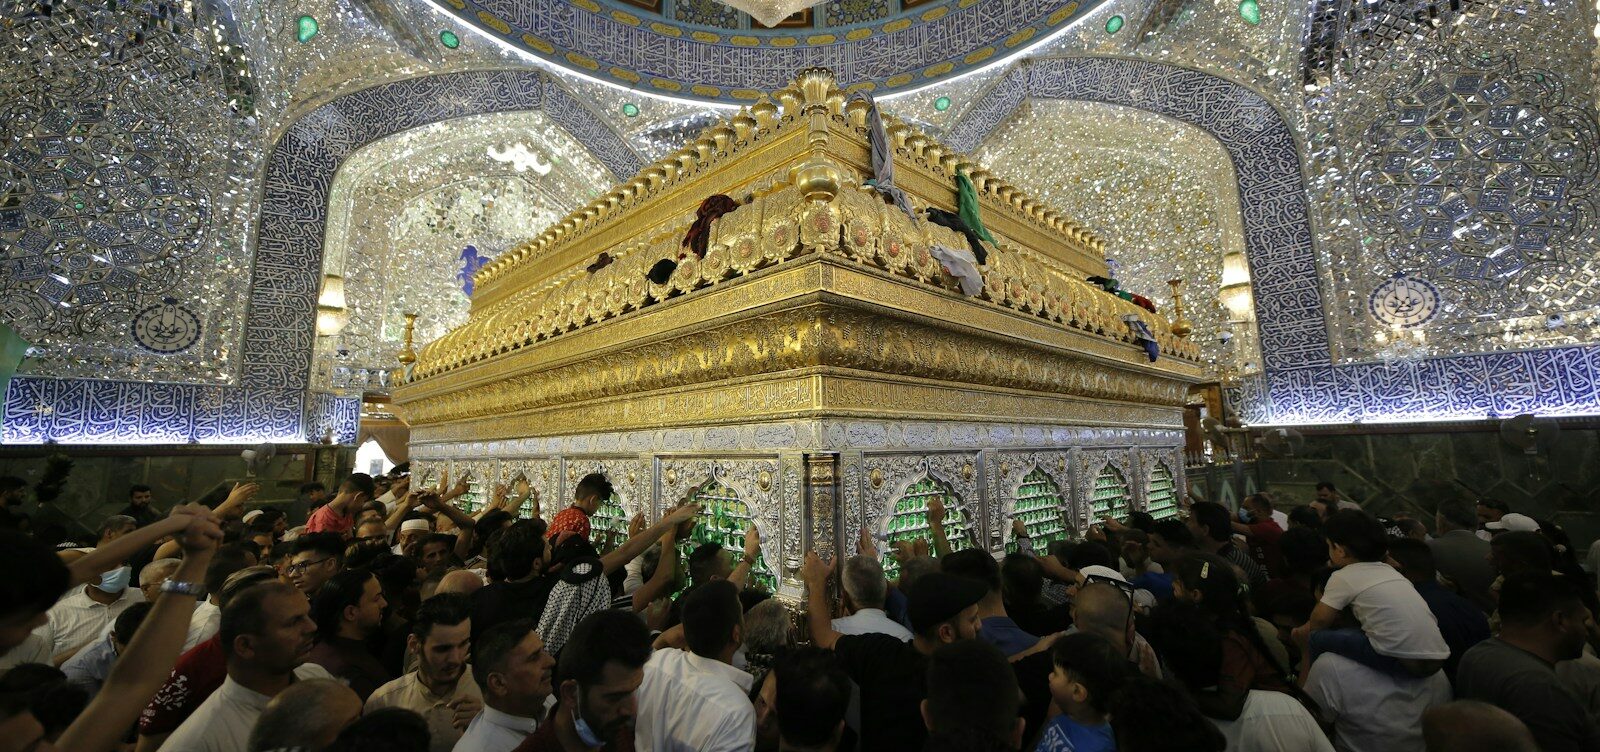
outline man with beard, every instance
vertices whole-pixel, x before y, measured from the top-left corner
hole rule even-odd
[[[636,692],[644,678],[644,667],[651,655],[651,639],[648,629],[636,615],[628,611],[604,610],[590,615],[579,623],[562,651],[557,668],[559,701],[543,725],[517,748],[514,752],[631,752],[634,748],[634,724],[637,713]]]
[[[304,662],[312,648],[316,630],[306,598],[293,587],[283,583],[271,582],[253,586],[230,599],[223,610],[220,629],[221,644],[227,662],[227,679],[168,739],[161,749],[165,752],[232,752],[245,749],[257,720],[272,698],[298,680],[317,678],[332,679],[322,667]]]
[[[143,527],[161,520],[161,514],[152,508],[153,492],[150,486],[144,485],[132,485],[129,490],[129,504],[118,514],[132,518],[138,527]]]
[[[450,752],[460,739],[464,730],[481,709],[483,698],[470,669],[470,596],[459,593],[442,593],[424,601],[418,609],[408,641],[410,651],[417,656],[417,670],[382,686],[371,695],[364,709],[368,713],[387,708],[400,708],[416,712],[428,722],[431,752]]]

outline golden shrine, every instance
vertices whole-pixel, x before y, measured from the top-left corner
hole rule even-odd
[[[927,534],[922,512],[932,496],[945,499],[955,545],[1002,550],[1015,517],[1047,541],[1070,535],[1098,516],[1145,508],[1160,517],[1173,513],[1182,483],[1182,408],[1189,385],[1203,379],[1197,351],[1167,320],[1084,280],[1106,272],[1103,244],[1090,232],[901,121],[883,118],[898,185],[917,208],[957,209],[957,171],[971,179],[984,222],[994,237],[978,295],[968,295],[929,250],[968,247],[963,234],[924,219],[918,222],[864,183],[872,177],[870,101],[848,98],[827,70],[809,69],[788,87],[738,113],[479,271],[469,322],[422,349],[395,395],[395,408],[411,426],[413,473],[424,480],[441,471],[473,481],[475,495],[494,483],[527,479],[550,510],[564,504],[584,473],[605,472],[618,492],[595,522],[616,526],[637,510],[651,516],[687,495],[706,503],[704,538],[738,546],[731,530],[753,522],[763,533],[760,579],[792,596],[803,551],[830,550],[865,527],[884,540]],[[738,205],[712,223],[703,260],[680,248],[703,200],[718,193]],[[1144,323],[1160,348],[1154,363],[1135,339],[1133,321]],[[663,283],[646,276],[663,259],[679,261]]]

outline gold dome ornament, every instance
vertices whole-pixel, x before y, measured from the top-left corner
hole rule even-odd
[[[1173,304],[1173,318],[1170,325],[1170,330],[1173,335],[1181,339],[1186,338],[1193,332],[1193,323],[1185,317],[1183,312],[1181,288],[1185,281],[1180,278],[1175,278],[1167,281],[1172,290]]]

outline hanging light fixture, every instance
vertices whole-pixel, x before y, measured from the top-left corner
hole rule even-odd
[[[724,4],[746,13],[765,26],[773,27],[790,16],[808,8],[823,4],[827,0],[718,0]]]
[[[1223,255],[1223,271],[1219,295],[1221,302],[1228,312],[1230,322],[1252,322],[1255,318],[1251,279],[1247,259],[1242,252],[1233,252]]]
[[[348,324],[349,316],[347,310],[343,279],[340,275],[329,274],[324,276],[322,288],[317,303],[317,332],[319,336],[331,337],[337,335]]]

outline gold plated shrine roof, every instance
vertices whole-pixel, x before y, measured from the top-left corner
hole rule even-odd
[[[785,418],[844,415],[1050,421],[1083,425],[1176,426],[1188,385],[1203,379],[1195,345],[1171,334],[1167,320],[1083,281],[1104,271],[1103,248],[1091,234],[902,123],[887,123],[895,148],[896,182],[917,206],[956,210],[955,171],[972,176],[986,225],[996,237],[978,295],[968,297],[929,251],[935,247],[966,248],[965,237],[945,227],[912,219],[861,183],[871,175],[865,102],[847,101],[826,70],[809,70],[794,85],[739,115],[480,271],[470,320],[424,348],[394,402],[419,440],[474,439]],[[712,223],[706,257],[680,256],[682,239],[702,200],[721,192],[739,205]],[[1163,355],[1151,364],[1129,324],[1138,321],[1154,334]],[[650,282],[646,271],[663,258],[678,261],[666,283]]]

